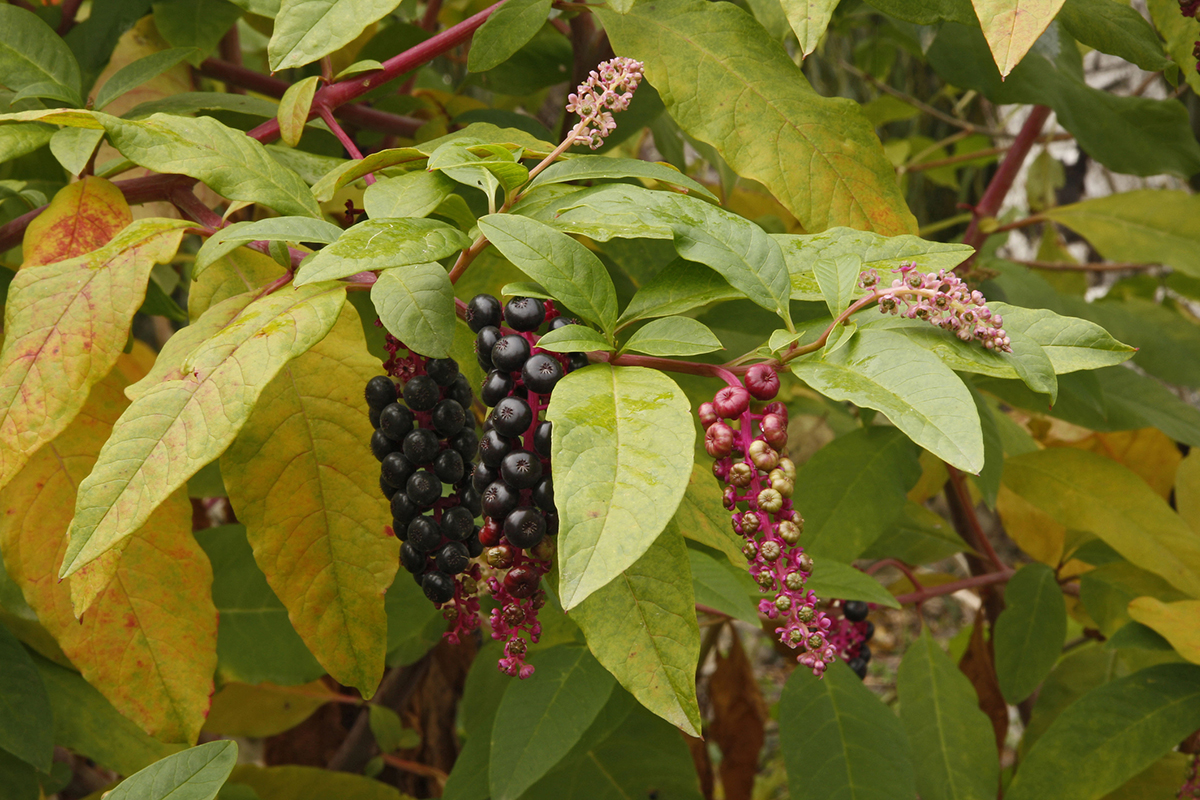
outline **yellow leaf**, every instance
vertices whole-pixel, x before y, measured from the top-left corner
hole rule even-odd
[[[939,458],[926,450],[922,450],[919,459],[922,470],[921,476],[918,481],[907,494],[908,499],[917,503],[922,503],[940,493],[949,478],[945,463]]]
[[[151,267],[175,256],[186,222],[157,219],[133,222],[106,245],[90,253],[61,262],[21,269],[10,285],[4,323],[7,334],[0,356],[0,486],[4,485],[38,448],[55,437],[70,423],[84,403],[91,387],[112,369],[127,340],[132,318],[144,296]]]
[[[189,318],[194,322],[209,308],[232,296],[261,287],[283,274],[284,269],[270,256],[241,246],[214,262],[189,285],[188,302]]]
[[[204,732],[229,736],[266,737],[291,729],[305,720],[321,706],[338,698],[321,680],[298,686],[278,686],[267,683],[256,685],[235,682],[226,684],[214,695],[210,712],[204,726]]]
[[[73,614],[70,585],[55,578],[64,552],[77,484],[89,473],[114,423],[127,404],[121,393],[122,382],[115,374],[95,385],[85,407],[61,435],[38,451],[0,494],[0,540],[8,572],[22,590],[27,602],[85,678],[122,712],[153,735],[167,741],[195,742],[207,711],[216,661],[216,611],[210,598],[211,570],[208,560],[191,535],[191,506],[184,491],[170,496],[144,526],[128,538],[121,561],[108,567],[109,579],[98,590],[92,609],[78,622]]]
[[[1176,506],[1180,515],[1190,526],[1196,534],[1200,536],[1200,451],[1193,449],[1186,459],[1181,462],[1177,468],[1175,486],[1175,496]]]
[[[289,86],[281,99],[277,115],[282,140],[290,147],[296,147],[300,142],[316,91],[321,81],[321,76],[311,76]]]
[[[1131,618],[1153,629],[1169,641],[1177,652],[1191,662],[1200,664],[1200,600],[1195,600],[1166,603],[1152,597],[1139,597],[1129,603],[1128,610]]]
[[[26,229],[23,241],[23,268],[53,263],[84,255],[100,248],[133,221],[132,213],[121,192],[109,181],[93,176],[88,176],[59,190],[44,212],[37,216]]]
[[[974,7],[995,62],[1002,76],[1007,76],[1017,65],[1061,9],[1066,0],[972,0]]]
[[[1040,562],[1056,568],[1063,554],[1066,528],[1002,484],[998,493],[996,507],[1007,534],[1027,554]]]
[[[339,682],[355,686],[369,697],[383,674],[387,625],[383,597],[398,568],[399,540],[384,533],[391,514],[378,486],[378,465],[368,450],[372,429],[361,390],[369,379],[383,372],[377,360],[369,355],[356,310],[347,304],[327,337],[285,367],[265,389],[259,403],[221,460],[221,470],[231,501],[270,586],[289,611],[289,619],[318,662]]]
[[[1066,442],[1046,441],[1047,446],[1058,446],[1063,445],[1093,452],[1111,459],[1126,466],[1139,475],[1154,491],[1165,499],[1169,498],[1177,468],[1183,458],[1172,439],[1156,428],[1145,428],[1137,430],[1108,433],[1094,433],[1081,440]]]
[[[177,378],[169,377],[138,396],[117,422],[91,474],[80,484],[67,552],[60,577],[66,577],[103,554],[144,523],[156,507],[228,446],[249,416],[264,387],[286,363],[322,339],[334,323],[346,297],[341,285],[318,284],[298,289],[290,286],[251,303],[235,319],[188,354]],[[220,314],[224,304],[209,310]],[[236,296],[225,303],[240,303]]]

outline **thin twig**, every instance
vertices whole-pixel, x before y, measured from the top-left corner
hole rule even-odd
[[[896,596],[896,601],[902,605],[919,604],[934,597],[948,595],[964,589],[976,588],[1006,582],[1011,578],[1015,571],[1007,569],[1001,572],[992,572],[955,581],[924,588],[918,591]]]
[[[375,746],[374,738],[369,725],[369,709],[363,707],[347,736],[327,765],[328,770],[358,773],[366,765]],[[370,704],[379,705],[397,710],[404,707],[429,668],[432,658],[428,653],[419,660],[408,666],[393,668],[384,678]]]

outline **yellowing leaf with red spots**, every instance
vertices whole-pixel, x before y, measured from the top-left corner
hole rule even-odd
[[[102,247],[133,221],[132,213],[121,192],[110,182],[98,177],[89,176],[61,189],[44,211],[29,224],[23,240],[23,268],[52,263],[84,255]]]
[[[212,572],[207,558],[191,535],[191,508],[184,491],[171,495],[139,530],[128,537],[119,561],[93,573],[104,585],[93,588],[98,594],[90,611],[78,622],[73,613],[69,583],[57,581],[57,572],[65,550],[76,487],[88,475],[117,418],[128,404],[121,392],[123,382],[116,372],[95,386],[85,406],[62,434],[39,450],[0,494],[0,542],[9,576],[21,587],[24,597],[82,675],[125,715],[162,740],[195,742],[207,712],[216,662],[216,610],[210,598]]]
[[[357,311],[348,304],[326,338],[283,368],[264,391],[250,418],[221,460],[221,472],[238,518],[245,526],[256,560],[277,596],[288,609],[292,624],[320,664],[339,682],[357,687],[367,696],[374,691],[383,673],[387,625],[383,597],[398,568],[399,540],[383,533],[391,515],[378,487],[378,467],[368,447],[372,429],[361,393],[366,381],[382,372],[379,362],[368,353]]]
[[[67,577],[108,551],[147,520],[155,508],[186,483],[189,478],[221,454],[245,424],[262,391],[286,363],[322,340],[335,322],[346,297],[343,285],[324,283],[297,288],[289,286],[255,301],[186,356],[177,373],[168,373],[160,383],[144,388],[146,380],[129,389],[135,400],[116,423],[92,473],[80,484],[68,547],[60,577]],[[208,314],[223,314],[224,303],[209,310]],[[236,295],[225,303],[242,303]]]
[[[1053,20],[1066,0],[971,0],[996,64],[1002,76],[1007,76],[1020,61]]]
[[[59,434],[79,412],[92,386],[112,369],[127,340],[132,317],[143,300],[151,267],[174,256],[187,223],[176,220],[152,219],[133,222],[100,249],[64,261],[21,269],[10,284],[4,319],[5,341],[0,354],[0,486],[4,485],[38,448]]]

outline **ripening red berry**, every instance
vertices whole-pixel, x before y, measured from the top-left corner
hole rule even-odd
[[[505,588],[514,598],[529,598],[536,590],[541,579],[536,570],[526,567],[518,566],[510,569],[505,576],[503,583]]]
[[[719,416],[711,402],[705,402],[699,406],[697,412],[702,425],[707,428],[719,420]]]
[[[709,426],[705,434],[705,450],[711,457],[719,459],[731,454],[734,438],[733,430],[722,421]]]
[[[757,399],[763,401],[772,400],[777,394],[780,387],[780,382],[777,374],[773,368],[766,364],[754,364],[747,372],[744,380],[747,390]]]
[[[726,386],[719,390],[714,397],[713,404],[714,409],[719,416],[729,419],[736,418],[748,410],[750,397],[749,392],[741,386]]]

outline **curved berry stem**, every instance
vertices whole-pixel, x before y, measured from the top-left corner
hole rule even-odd
[[[639,366],[694,375],[719,378],[732,386],[742,386],[737,374],[745,374],[749,367],[728,368],[723,365],[716,365],[648,356],[625,354],[615,354],[599,351],[588,354],[593,362],[607,362],[615,366]]]

